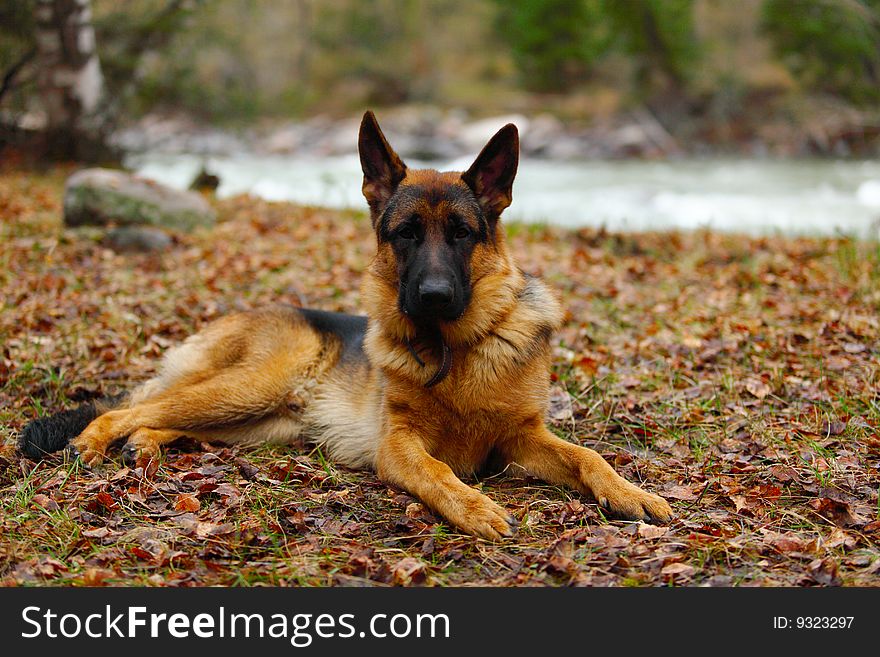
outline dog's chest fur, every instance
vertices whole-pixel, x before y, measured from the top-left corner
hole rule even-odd
[[[482,467],[497,441],[511,439],[519,424],[545,411],[549,389],[550,337],[562,318],[559,303],[550,290],[538,278],[527,278],[515,301],[502,318],[473,344],[452,350],[452,366],[448,376],[432,389],[424,386],[440,365],[440,350],[422,352],[421,365],[408,346],[383,334],[380,327],[371,322],[365,343],[370,365],[339,368],[321,384],[308,412],[309,438],[327,450],[335,460],[353,467],[373,467],[380,439],[388,429],[387,423],[404,422],[418,429],[430,453],[460,473],[471,473]],[[370,386],[364,383],[375,376]]]

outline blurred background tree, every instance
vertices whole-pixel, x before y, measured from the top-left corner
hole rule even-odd
[[[609,26],[604,19],[601,0],[544,0],[522,1],[495,0],[497,7],[497,16],[494,28],[497,35],[507,48],[519,73],[519,79],[524,88],[532,91],[564,93],[573,86],[589,80],[598,60],[608,52],[610,41]]]
[[[107,136],[115,126],[120,113],[129,113],[134,107],[126,101],[143,93],[137,74],[142,57],[162,49],[174,32],[183,28],[185,18],[201,0],[146,0],[121,7],[117,4],[106,7],[99,17],[94,17],[92,0],[7,0],[0,5],[0,109],[0,141],[36,137],[38,151],[49,158],[98,160],[114,157],[107,145]],[[30,110],[30,117],[21,120]]]
[[[218,124],[250,124],[261,118],[300,118],[312,115],[347,116],[369,106],[412,104],[461,109],[477,116],[505,112],[550,112],[565,120],[588,122],[645,107],[670,131],[683,139],[693,134],[735,139],[755,133],[755,124],[774,113],[785,113],[789,122],[807,121],[818,97],[839,108],[876,113],[880,84],[880,0],[431,0],[126,0],[81,0],[90,5],[110,119],[132,120],[151,112],[180,113]],[[35,9],[44,0],[0,0],[0,125],[22,129],[46,124],[46,99],[40,97]],[[45,0],[51,6],[79,0]]]
[[[871,103],[880,99],[880,0],[767,0],[764,5],[763,28],[772,40],[776,51],[784,64],[806,88],[842,96],[855,103]]]
[[[609,24],[609,30],[615,37],[614,45],[631,57],[634,63],[637,88],[648,97],[656,93],[665,93],[669,91],[685,95],[693,70],[700,65],[700,44],[696,37],[694,25],[694,0],[604,0],[602,7],[604,15]]]

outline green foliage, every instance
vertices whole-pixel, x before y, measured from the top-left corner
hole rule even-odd
[[[518,0],[513,2],[495,0],[498,10],[496,29],[498,36],[509,48],[525,88],[540,91],[565,91],[573,84],[587,80],[601,61],[610,54],[621,53],[633,61],[637,75],[637,87],[642,88],[655,82],[660,72],[665,83],[672,83],[679,91],[683,91],[693,69],[699,60],[700,50],[694,33],[693,0]]]
[[[409,100],[419,92],[413,86],[418,84],[420,74],[429,73],[429,60],[420,33],[429,26],[424,12],[431,10],[417,0],[355,0],[351,2],[323,3],[318,5],[314,31],[314,42],[323,62],[315,64],[316,74],[321,81],[333,86],[332,78],[356,81],[365,86],[366,101],[372,103],[395,103]]]
[[[604,0],[603,7],[613,32],[618,38],[617,46],[635,60],[641,83],[654,84],[657,72],[665,79],[661,83],[670,83],[681,91],[687,83],[695,67],[699,64],[701,51],[694,29],[694,0]]]
[[[136,76],[143,56],[163,49],[173,37],[182,30],[195,11],[202,9],[205,0],[140,0],[123,4],[98,0],[94,3],[98,12],[93,21],[104,76],[109,89],[120,90],[129,85]]]
[[[16,92],[33,80],[32,78],[23,80],[22,70],[24,62],[31,58],[35,47],[33,0],[18,0],[0,4],[0,86],[0,102],[3,108],[23,109],[25,100],[24,95]]]
[[[805,95],[818,91],[866,105],[880,100],[880,0],[706,0],[344,0],[222,0],[91,0],[99,54],[108,92],[122,112],[137,115],[160,107],[182,110],[211,121],[240,122],[263,116],[289,116],[312,112],[347,113],[361,107],[421,101],[487,113],[528,106],[530,92],[570,94],[574,108],[586,85],[606,93],[606,108],[676,96],[734,120],[752,86],[783,78],[789,91],[792,77]],[[33,0],[0,0],[0,81],[35,47]],[[12,83],[0,99],[3,111],[37,108],[34,61],[15,69]],[[775,46],[771,55],[760,46],[764,34]],[[545,99],[547,107],[568,102],[569,98]]]
[[[494,0],[498,6],[496,26],[498,35],[509,47],[524,86],[530,90],[564,92],[573,84],[587,79],[595,63],[607,50],[609,39],[605,21],[603,21],[601,0]]]
[[[766,0],[763,12],[763,27],[771,38],[777,53],[795,77],[807,88],[841,95],[854,102],[867,103],[880,99],[880,0]]]
[[[15,0],[17,1],[0,3],[0,70],[4,69],[12,64],[34,45],[34,0]]]
[[[134,12],[127,3],[123,8],[116,5],[97,22],[101,52],[110,52],[109,58],[102,55],[102,64],[112,80],[135,81],[125,99],[127,109],[138,115],[158,107],[184,111],[209,121],[254,120],[258,115],[261,98],[253,62],[247,55],[247,32],[239,32],[236,26],[246,24],[252,6],[250,2],[222,3],[200,0],[184,3],[174,11],[167,11],[174,3],[166,4],[165,9],[155,0],[140,0],[140,11]]]

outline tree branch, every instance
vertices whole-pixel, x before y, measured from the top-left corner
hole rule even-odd
[[[14,82],[16,77],[24,67],[28,63],[35,57],[37,51],[36,47],[33,47],[28,51],[4,73],[2,81],[0,84],[0,101],[2,101],[3,96],[14,87]]]

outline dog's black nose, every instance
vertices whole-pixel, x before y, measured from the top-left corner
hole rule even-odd
[[[419,295],[421,303],[425,306],[434,307],[441,307],[447,305],[453,301],[454,291],[452,284],[446,280],[435,278],[427,278],[419,284]]]

